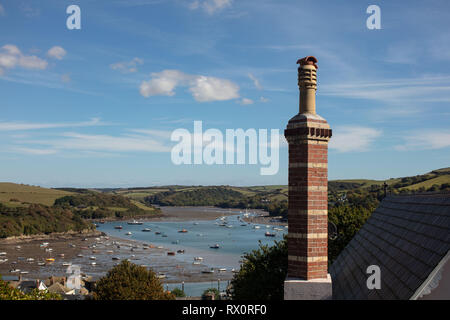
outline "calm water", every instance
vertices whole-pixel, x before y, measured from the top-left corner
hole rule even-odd
[[[279,226],[274,227],[283,229],[283,231],[275,230],[270,226],[245,223],[239,219],[244,215],[236,210],[236,215],[227,215],[224,220],[219,219],[203,221],[155,222],[145,222],[141,225],[129,225],[125,222],[109,222],[99,225],[98,230],[115,237],[149,243],[175,251],[181,249],[185,249],[185,254],[177,254],[174,258],[187,262],[192,263],[194,257],[203,257],[202,264],[216,268],[238,269],[243,254],[258,248],[259,243],[272,245],[275,240],[281,240],[287,229]],[[205,289],[211,287],[212,283],[185,284],[185,290],[187,294],[193,296]],[[199,212],[207,210],[223,212],[224,214],[229,214],[229,210],[212,208],[198,207]],[[266,237],[264,232],[276,233],[276,237]],[[213,249],[209,247],[219,243],[220,249]],[[118,230],[113,227],[121,225],[124,229]],[[152,232],[143,232],[143,228],[149,228]],[[179,233],[183,229],[187,229],[188,233]],[[133,235],[125,235],[130,231]],[[217,287],[217,283],[213,283],[213,287]],[[226,222],[226,226],[219,226]],[[257,225],[260,229],[254,229]],[[193,208],[186,208],[187,211]],[[226,284],[223,283],[223,290]]]

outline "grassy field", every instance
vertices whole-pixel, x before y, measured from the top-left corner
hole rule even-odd
[[[0,185],[0,202],[7,206],[12,207],[26,206],[31,203],[37,203],[51,206],[56,199],[64,196],[77,194],[74,192],[61,190],[51,189],[34,186],[2,182]],[[162,192],[171,191],[176,191],[180,192],[196,190],[210,187],[204,186],[187,186],[172,185],[168,186],[122,189],[108,189],[108,193],[118,194],[127,197],[132,200],[133,204],[144,210],[152,211],[153,209],[144,204],[144,199],[149,196]],[[287,186],[283,185],[268,185],[264,186],[253,186],[243,187],[227,186],[225,187],[238,192],[245,197],[260,196],[273,201],[278,201],[287,200],[288,190]],[[399,187],[399,190],[409,190],[413,191],[422,188],[428,189],[434,185],[450,184],[450,168],[442,168],[417,176],[427,180]],[[340,193],[353,189],[358,188],[368,188],[372,185],[381,185],[386,181],[382,180],[358,179],[342,179],[338,180],[330,180],[330,185],[337,186]],[[394,178],[386,180],[387,184],[393,186],[401,182],[403,178]],[[123,208],[113,208],[119,211]]]
[[[416,190],[422,187],[426,188],[427,189],[433,186],[434,185],[441,185],[445,183],[450,183],[450,174],[445,174],[447,175],[441,175],[431,179],[415,184],[405,187],[404,187],[400,189],[412,190]]]
[[[57,198],[73,194],[69,192],[39,187],[20,184],[8,183],[3,183],[3,181],[0,185],[0,202],[8,206],[13,206],[13,207],[26,205],[30,203],[36,203],[51,206]]]

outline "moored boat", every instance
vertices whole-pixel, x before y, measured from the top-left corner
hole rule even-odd
[[[141,225],[144,223],[134,220],[132,221],[127,222],[128,225]]]
[[[211,269],[203,270],[202,269],[202,273],[206,273],[209,274],[214,273],[214,269],[212,267]]]

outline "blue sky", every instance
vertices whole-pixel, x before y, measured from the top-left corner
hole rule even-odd
[[[450,26],[448,1],[374,1],[180,0],[39,1],[0,0],[0,180],[47,186],[106,187],[178,184],[212,185],[221,184],[242,185],[287,184],[287,146],[280,144],[280,169],[277,175],[265,176],[259,175],[260,165],[173,165],[170,159],[170,133],[179,127],[193,131],[193,120],[202,120],[204,129],[284,129],[288,120],[298,112],[297,59],[312,54],[318,58],[317,112],[329,122],[334,132],[329,151],[329,179],[364,178],[384,179],[423,173],[450,165]],[[381,10],[381,30],[369,30],[366,26],[367,6],[377,4]],[[75,3],[81,8],[81,30],[68,30],[66,8]]]

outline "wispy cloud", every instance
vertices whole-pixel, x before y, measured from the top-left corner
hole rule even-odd
[[[52,123],[43,123],[21,122],[0,122],[0,131],[22,131],[33,130],[48,129],[61,128],[80,127],[97,126],[106,125],[106,123],[101,122],[101,120],[97,118],[92,118],[91,120],[82,122]]]
[[[52,155],[57,153],[59,151],[52,149],[44,149],[32,148],[20,147],[16,147],[11,150],[14,152],[31,155]]]
[[[432,150],[446,148],[450,147],[450,130],[420,130],[415,132],[411,132],[404,134],[404,143],[400,145],[395,146],[395,149],[399,151],[422,150]]]
[[[254,103],[255,102],[251,99],[247,98],[244,98],[242,99],[238,102],[242,105],[250,105]]]
[[[191,2],[188,7],[192,10],[201,9],[205,11],[207,13],[211,15],[224,9],[231,6],[232,4],[232,0],[196,0],[192,2]]]
[[[418,78],[403,78],[383,80],[378,80],[371,82],[356,82],[340,83],[332,85],[322,85],[320,93],[324,95],[357,99],[361,99],[372,100],[390,103],[403,104],[408,101],[415,102],[427,102],[446,101],[450,100],[450,76],[427,76]]]
[[[143,64],[143,60],[139,58],[135,57],[130,61],[124,61],[115,63],[110,65],[110,69],[117,70],[123,73],[133,73],[138,71],[137,66]]]
[[[382,134],[382,130],[367,127],[355,126],[341,126],[333,129],[333,138],[330,140],[329,147],[331,149],[337,150],[339,152],[359,152],[368,151],[373,142]]]
[[[59,60],[62,60],[63,58],[67,53],[65,49],[59,46],[54,46],[48,50],[47,55],[52,58]]]
[[[5,69],[13,69],[19,66],[26,69],[39,69],[37,70],[47,69],[48,62],[34,55],[26,55],[22,53],[20,49],[16,45],[8,44],[1,47],[0,52],[0,76],[5,73]]]
[[[248,76],[253,82],[255,87],[259,90],[262,90],[263,88],[261,84],[260,83],[260,82],[253,74],[249,73]]]
[[[119,135],[95,134],[86,134],[74,132],[68,132],[60,134],[55,138],[47,139],[22,140],[16,142],[27,146],[14,148],[23,151],[35,152],[33,154],[39,154],[38,150],[42,150],[42,154],[46,154],[46,150],[52,150],[56,153],[61,153],[73,151],[79,152],[120,153],[118,154],[133,152],[169,152],[171,149],[169,142],[170,133],[163,133],[162,131],[148,130],[142,130],[137,134],[123,134]],[[33,145],[32,149],[27,145]],[[137,130],[133,130],[137,133]]]
[[[2,4],[0,4],[0,16],[5,16],[6,14],[6,12]]]

